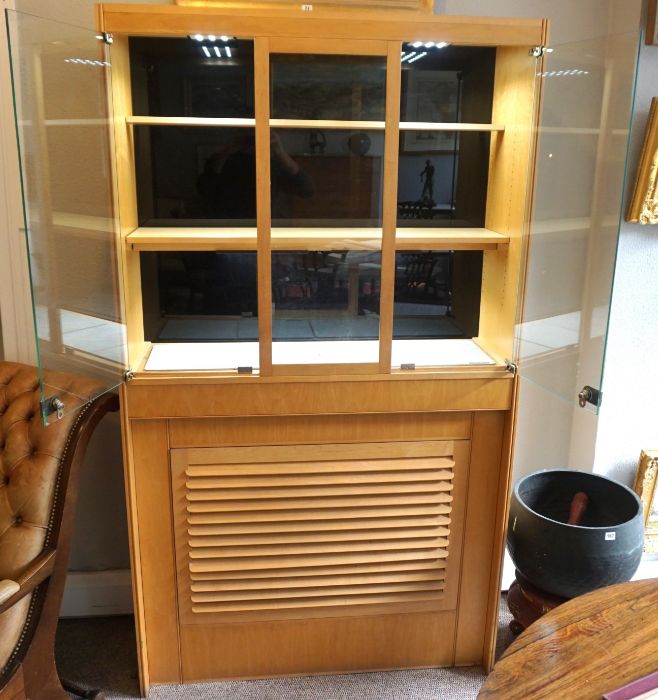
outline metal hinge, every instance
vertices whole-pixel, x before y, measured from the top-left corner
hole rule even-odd
[[[505,362],[506,370],[514,375],[517,375],[518,371],[518,367],[516,363],[513,362],[508,359],[505,359]]]
[[[45,417],[52,415],[53,413],[57,414],[58,421],[64,417],[65,404],[56,395],[45,399],[41,402],[42,414]]]
[[[542,57],[547,53],[552,53],[554,49],[544,46],[534,46],[529,49],[529,56],[536,58]]]
[[[579,406],[583,408],[589,403],[600,408],[602,400],[602,392],[586,384],[578,394]]]
[[[97,35],[96,34],[96,38],[102,41],[106,44],[108,44],[108,45],[113,43],[113,36],[111,33],[103,32]]]
[[[125,382],[128,382],[134,379],[135,374],[133,368],[129,368],[124,371],[124,373],[123,378]]]
[[[249,366],[240,366],[238,367],[237,368],[237,373],[240,374],[253,374],[253,367]]]
[[[400,365],[401,370],[415,370],[416,368],[415,363],[401,363],[401,367]]]

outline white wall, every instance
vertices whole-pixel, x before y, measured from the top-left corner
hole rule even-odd
[[[634,7],[634,3],[623,0],[549,0],[435,0],[435,13],[468,16],[474,15],[508,17],[548,18],[550,22],[549,44],[553,45],[584,40],[600,36],[611,30],[617,33],[632,31],[637,27],[637,17]],[[610,15],[617,12],[617,8],[625,10],[615,17],[615,24],[610,27]]]

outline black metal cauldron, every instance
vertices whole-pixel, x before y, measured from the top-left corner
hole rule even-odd
[[[629,580],[637,570],[642,554],[644,539],[643,506],[638,496],[627,487],[603,476],[574,470],[552,469],[533,473],[518,481],[513,491],[508,527],[507,544],[512,559],[519,573],[531,583],[543,590],[561,597],[570,598],[604,586]],[[572,497],[579,492],[585,492],[590,500],[579,526],[567,524]]]

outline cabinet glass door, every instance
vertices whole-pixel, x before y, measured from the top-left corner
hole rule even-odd
[[[524,301],[516,329],[516,356],[522,380],[532,385],[532,392],[543,392],[532,405],[563,404],[568,416],[579,401],[578,395],[585,386],[600,391],[604,365],[609,311],[620,222],[629,131],[631,121],[639,36],[635,33],[623,33],[575,43],[554,46],[537,72],[542,79],[542,98]],[[596,414],[598,410],[595,391],[583,407]]]
[[[318,53],[308,53],[294,41],[280,43],[270,51],[270,120],[272,255],[272,365],[375,365],[379,360],[380,316],[386,99],[387,95],[387,47],[385,43],[372,56],[355,41],[348,46],[318,41],[313,48]]]
[[[110,150],[112,124],[109,112],[111,65],[106,43],[89,30],[9,10],[6,14],[10,46],[15,110],[21,167],[25,233],[28,248],[44,422],[51,422],[120,384],[126,367],[125,327],[119,281],[114,179]],[[88,396],[72,396],[56,373],[60,371],[80,373],[98,380]]]

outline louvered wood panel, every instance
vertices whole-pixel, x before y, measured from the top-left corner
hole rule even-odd
[[[239,620],[306,615],[362,614],[374,606],[398,612],[406,605],[423,604],[434,610],[454,607],[454,594],[446,598],[446,588],[452,574],[450,548],[460,548],[453,529],[455,477],[462,480],[452,441],[425,441],[421,442],[180,449],[172,450],[172,487],[176,517],[175,532],[179,574],[179,604],[183,623]]]

